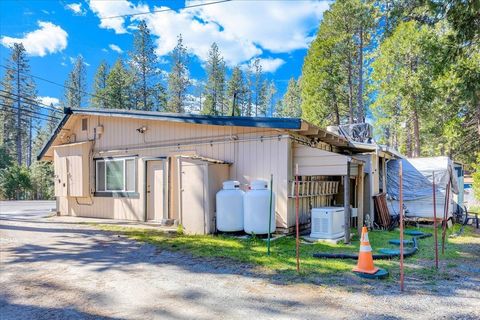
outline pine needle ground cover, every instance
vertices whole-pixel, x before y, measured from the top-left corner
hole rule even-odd
[[[254,237],[246,239],[222,235],[189,236],[179,233],[175,234],[155,230],[132,227],[123,227],[108,225],[95,225],[100,229],[124,236],[130,239],[154,245],[160,250],[179,251],[197,257],[201,257],[236,263],[245,263],[264,271],[287,276],[292,276],[305,280],[309,278],[331,276],[343,276],[351,271],[356,264],[356,260],[326,259],[315,258],[311,255],[318,252],[331,253],[357,253],[359,246],[359,237],[355,236],[350,245],[322,243],[308,244],[302,242],[300,258],[301,262],[301,273],[296,275],[295,237],[283,237],[271,242],[271,255],[267,255],[266,240]],[[480,233],[474,231],[471,227],[467,227],[462,235],[455,237],[448,236],[457,232],[461,228],[457,225],[447,231],[447,238],[445,254],[441,255],[441,244],[439,248],[440,267],[437,273],[434,267],[434,237],[419,240],[419,251],[412,257],[406,258],[405,263],[407,276],[426,282],[433,283],[438,280],[448,280],[460,265],[470,265],[475,266],[480,264]],[[399,230],[389,232],[385,231],[369,231],[370,242],[375,254],[381,248],[397,248],[387,242],[392,239],[399,239]],[[376,260],[375,264],[379,267],[387,269],[391,275],[389,282],[398,280],[399,270],[399,258],[388,260]],[[424,232],[433,233],[433,228],[407,228],[407,230],[418,230]],[[439,243],[441,243],[441,229],[439,229]],[[406,235],[405,239],[412,238]]]

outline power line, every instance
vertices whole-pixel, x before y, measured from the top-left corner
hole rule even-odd
[[[25,114],[25,117],[21,119],[21,122],[25,122],[29,121],[29,119],[33,119],[41,121],[52,121],[52,119],[42,118],[43,117],[33,115]],[[14,111],[0,108],[0,112],[8,113],[13,115],[13,116],[17,113]],[[1,107],[3,105],[1,104],[0,104]],[[27,117],[28,119],[26,119]],[[57,121],[56,119],[55,121]]]
[[[62,113],[61,111],[54,107],[49,106],[33,99],[20,95],[13,93],[0,89],[0,97],[7,99],[15,100],[17,98],[13,98],[7,95],[12,95],[17,97],[23,100],[27,104],[39,107],[40,108],[55,112]]]
[[[24,73],[23,74],[42,81],[61,87],[65,89],[73,90],[83,94],[103,100],[103,101],[111,103],[107,98],[103,97],[81,90],[69,86],[63,85],[58,83],[42,77],[31,74],[25,73],[27,72],[20,71],[20,73]],[[0,66],[8,70],[18,71],[17,70],[17,69],[0,64]]]
[[[114,16],[100,18],[100,20],[112,19],[117,18],[130,17],[134,16],[150,14],[157,13],[172,11],[176,10],[172,8],[167,8],[165,9],[153,10],[148,12],[134,13],[130,14],[126,14]],[[223,3],[233,1],[231,0],[220,0],[222,1],[217,1],[205,3],[198,4],[184,7],[178,9],[187,9],[197,7],[206,6],[210,5]]]
[[[61,112],[60,109],[62,108],[58,107],[54,107],[56,106],[46,104],[40,101],[38,101],[32,98],[27,96],[21,95],[11,92],[10,92],[0,89],[2,92],[16,96],[21,98],[27,100],[31,101],[39,105],[41,105],[45,107],[46,108],[52,109],[54,111]]]
[[[61,118],[54,116],[37,112],[33,111],[34,110],[23,109],[19,111],[21,111],[23,113],[30,113],[25,115],[28,116],[33,114],[34,115],[35,115],[53,119],[57,120],[61,120]],[[1,106],[13,109],[18,110],[20,110],[16,107],[2,103],[0,103]],[[15,114],[17,114],[18,113],[11,110],[3,109],[3,111],[11,112]],[[48,120],[46,119],[41,119],[44,120]]]

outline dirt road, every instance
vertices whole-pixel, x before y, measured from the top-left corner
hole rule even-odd
[[[399,294],[396,284],[376,286],[376,282],[367,282],[359,287],[348,287],[348,283],[325,284],[320,286],[308,284],[286,284],[280,279],[242,265],[192,258],[186,254],[159,251],[153,246],[140,244],[118,236],[98,231],[94,227],[60,222],[50,218],[30,221],[0,221],[1,267],[0,272],[0,319],[237,319],[401,319],[476,319],[480,318],[480,278],[460,278],[427,290],[423,288],[408,288],[407,293]]]

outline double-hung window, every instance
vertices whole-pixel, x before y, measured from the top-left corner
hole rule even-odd
[[[135,158],[106,158],[104,159],[96,159],[96,192],[136,192],[136,167]]]

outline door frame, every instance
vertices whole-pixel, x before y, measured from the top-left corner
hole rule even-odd
[[[148,222],[148,211],[147,213],[148,207],[148,199],[147,188],[148,180],[147,182],[148,176],[148,162],[151,161],[165,161],[165,168],[167,172],[167,188],[169,188],[170,187],[168,182],[169,180],[170,170],[168,162],[168,157],[145,157],[147,158],[142,158],[144,169],[144,184],[143,189],[144,199],[143,210],[144,208],[143,220],[144,222]],[[169,201],[168,196],[163,200],[167,202],[166,203],[167,212],[168,214],[168,209]]]

